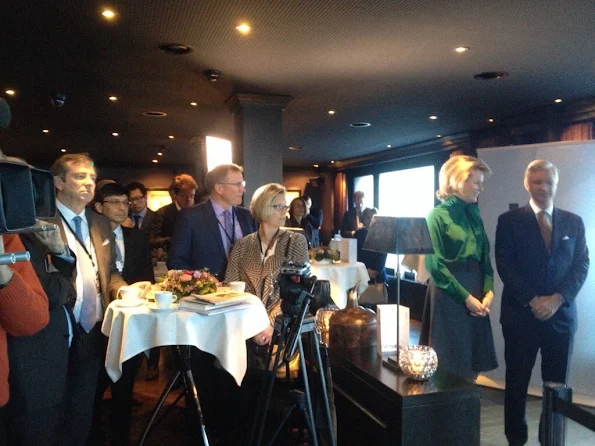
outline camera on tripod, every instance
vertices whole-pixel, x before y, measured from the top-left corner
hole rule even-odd
[[[304,298],[308,294],[312,296],[310,307],[311,313],[315,314],[318,309],[324,307],[330,303],[330,283],[325,280],[317,280],[316,276],[311,276],[310,263],[300,263],[289,261],[282,264],[278,280],[279,291],[281,300],[281,308],[282,312],[285,317],[293,317],[298,315],[302,306]]]

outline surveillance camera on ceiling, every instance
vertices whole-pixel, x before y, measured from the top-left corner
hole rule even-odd
[[[222,74],[220,71],[216,70],[205,70],[204,72],[205,76],[209,79],[210,82],[216,82],[218,81]]]
[[[62,93],[57,92],[53,92],[50,97],[52,105],[57,108],[59,108],[63,106],[65,102],[66,98],[66,95]]]

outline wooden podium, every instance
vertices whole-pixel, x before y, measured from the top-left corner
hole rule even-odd
[[[382,365],[382,357],[377,355],[375,347],[355,350],[334,350],[330,348],[330,356],[337,420],[337,436],[339,445],[453,446],[480,446],[480,389],[473,384],[439,369],[429,381],[423,382],[412,381],[401,372],[396,372]]]

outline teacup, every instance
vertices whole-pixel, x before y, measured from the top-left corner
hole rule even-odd
[[[232,281],[234,282],[230,282],[229,285],[232,291],[240,293],[243,293],[245,290],[245,282],[241,281]]]
[[[117,297],[117,298],[121,299],[126,302],[131,302],[137,300],[141,290],[138,288],[130,286],[123,286],[118,290]]]
[[[169,308],[173,301],[173,295],[171,291],[156,291],[155,294],[155,302],[158,308]]]

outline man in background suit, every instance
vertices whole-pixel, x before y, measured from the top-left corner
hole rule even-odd
[[[249,211],[240,206],[245,189],[242,167],[232,164],[219,166],[208,172],[205,179],[205,185],[210,194],[210,199],[204,203],[181,211],[174,233],[167,263],[169,269],[198,269],[207,268],[223,282],[230,251],[234,242],[257,230],[256,224]],[[232,397],[237,390],[237,386],[229,374],[218,366],[214,356],[196,349],[192,349],[192,370],[198,376],[197,383],[198,390],[204,410],[207,425],[215,431],[215,436],[228,434],[229,418],[225,415],[229,408],[224,402],[232,401]]]
[[[148,236],[148,234],[154,222],[155,214],[152,210],[147,207],[147,189],[141,182],[132,182],[125,187],[130,201],[129,214],[133,227],[140,230]]]
[[[101,330],[104,311],[117,294],[119,287],[126,284],[117,272],[110,225],[106,218],[87,209],[86,205],[94,198],[96,172],[92,162],[86,154],[66,154],[57,159],[51,168],[57,193],[57,201],[58,217],[52,222],[59,225],[62,239],[76,256],[76,267],[72,282],[76,290],[76,300],[69,322],[69,332],[71,339],[69,367],[62,434],[58,444],[63,445],[80,445],[85,444],[91,424],[98,378],[105,357],[106,339]]]
[[[529,204],[524,207],[507,212],[499,217],[496,235],[495,252],[498,272],[504,284],[501,307],[501,321],[505,344],[506,378],[505,403],[505,432],[510,445],[524,445],[528,436],[525,416],[527,391],[537,353],[541,348],[543,381],[566,383],[568,375],[574,335],[577,325],[577,310],[575,299],[587,276],[589,263],[584,224],[579,216],[553,206],[558,183],[558,169],[551,163],[544,160],[535,160],[528,165],[525,174],[524,185],[531,197]]]
[[[116,266],[122,277],[129,284],[145,281],[155,283],[151,253],[145,234],[135,228],[129,228],[121,226],[128,216],[129,200],[126,188],[119,184],[107,184],[97,191],[95,202],[95,210],[109,220],[114,236],[116,255]],[[142,353],[122,363],[122,376],[117,382],[112,383],[103,366],[101,373],[98,390],[95,421],[96,428],[100,423],[100,407],[104,391],[111,383],[111,403],[110,420],[111,438],[112,444],[124,445],[129,443],[133,391],[134,381],[142,360]]]
[[[150,232],[149,239],[152,247],[168,250],[178,216],[180,210],[194,205],[194,200],[197,184],[192,176],[185,174],[181,174],[175,177],[169,189],[172,199],[172,203],[161,208],[155,212],[155,217]]]
[[[210,199],[206,202],[181,211],[173,236],[167,262],[168,269],[195,269],[208,268],[212,274],[216,275],[220,281],[224,280],[228,256],[234,242],[251,233],[256,231],[256,224],[249,211],[239,206],[245,191],[242,168],[234,164],[228,164],[219,166],[207,173],[205,180],[206,186],[210,194]]]
[[[363,227],[362,217],[362,213],[365,207],[364,204],[365,199],[363,191],[356,191],[353,196],[354,207],[345,212],[342,222],[341,229],[341,234],[343,237],[352,238],[357,230]]]

